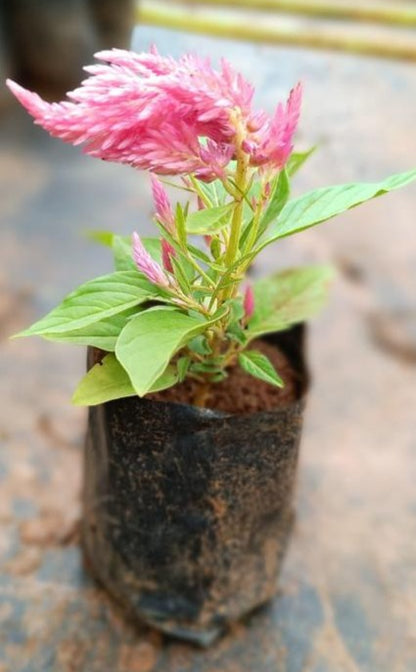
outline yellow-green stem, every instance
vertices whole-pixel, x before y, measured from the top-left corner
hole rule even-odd
[[[235,17],[221,16],[213,17],[202,13],[191,14],[188,8],[178,9],[178,5],[172,9],[167,2],[156,7],[148,1],[141,2],[137,10],[137,21],[143,24],[158,26],[227,38],[256,42],[326,50],[332,50],[369,56],[411,61],[416,61],[416,47],[413,38],[401,39],[393,36],[387,40],[385,36],[366,37],[346,30],[341,33],[318,27],[306,26],[283,26],[278,23],[265,24],[249,22],[243,17],[239,19]]]
[[[224,264],[225,268],[229,268],[235,261],[239,252],[239,245],[243,216],[244,195],[246,188],[246,182],[248,163],[248,157],[244,152],[240,150],[237,156],[237,160],[236,177],[235,181],[238,192],[236,196],[236,202],[233,213],[231,224],[230,236],[224,259]],[[233,295],[233,285],[231,285],[224,290],[222,296],[223,300]]]
[[[394,0],[390,3],[374,1],[366,3],[358,3],[354,4],[354,0],[343,2],[331,0],[181,0],[186,4],[195,7],[199,6],[224,7],[273,12],[272,11],[318,18],[355,21],[360,22],[370,22],[408,27],[416,26],[416,8],[410,4]]]

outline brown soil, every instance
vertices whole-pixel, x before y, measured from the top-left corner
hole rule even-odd
[[[268,411],[291,404],[298,398],[297,387],[297,376],[285,355],[275,347],[261,340],[257,340],[252,342],[252,348],[260,351],[268,357],[273,364],[285,383],[284,388],[277,388],[253,377],[237,366],[230,369],[228,377],[223,381],[212,385],[209,396],[206,401],[205,406],[211,409],[239,415],[248,414],[260,411]],[[201,387],[200,383],[191,379],[187,379],[182,383],[166,390],[146,396],[147,399],[166,402],[193,404]]]

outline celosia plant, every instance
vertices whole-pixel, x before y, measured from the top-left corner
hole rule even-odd
[[[143,55],[114,49],[96,55],[104,63],[85,68],[90,75],[69,97],[69,101],[51,104],[9,80],[9,88],[40,125],[52,135],[72,144],[83,144],[88,155],[150,171],[158,237],[142,238],[134,232],[131,240],[116,234],[96,234],[101,241],[113,247],[116,272],[83,284],[50,313],[21,334],[42,336],[51,340],[95,346],[109,353],[82,380],[73,398],[76,404],[89,404],[166,389],[191,376],[201,382],[201,395],[194,402],[203,405],[206,387],[223,379],[231,367],[239,365],[252,375],[280,387],[283,382],[267,357],[250,346],[253,340],[310,318],[324,302],[331,271],[328,267],[310,267],[282,272],[249,285],[244,276],[258,254],[272,242],[313,226],[363,202],[415,180],[416,171],[396,175],[376,184],[349,184],[322,188],[289,201],[290,179],[310,153],[292,153],[293,139],[300,113],[301,87],[296,85],[285,104],[279,104],[272,116],[253,109],[253,87],[224,60],[217,71],[207,61],[187,54],[177,61],[160,55],[154,50]],[[172,205],[162,182],[154,175],[175,176],[179,188],[190,197],[186,203]]]

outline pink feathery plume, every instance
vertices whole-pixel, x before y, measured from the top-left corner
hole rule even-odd
[[[249,283],[245,289],[244,297],[243,302],[244,315],[246,320],[249,320],[252,315],[253,315],[255,303],[254,296],[254,292],[252,287]]]
[[[169,287],[169,280],[163,270],[158,263],[154,261],[143,245],[139,235],[135,231],[132,235],[133,257],[138,269],[154,284],[164,287]]]
[[[175,230],[175,220],[168,195],[162,183],[153,175],[151,175],[151,185],[154,204],[156,215],[157,218],[164,227],[172,234]]]
[[[187,54],[177,61],[160,55],[155,51],[142,54],[119,50],[96,53],[97,58],[105,62],[85,68],[90,76],[76,89],[68,94],[70,100],[59,103],[47,103],[37,95],[8,80],[7,84],[12,92],[40,125],[52,135],[72,144],[84,144],[84,151],[88,154],[106,160],[124,163],[160,174],[196,174],[200,179],[209,181],[223,174],[224,168],[235,150],[230,142],[236,133],[230,117],[230,110],[240,101],[246,108],[249,103],[251,87],[227,65],[223,65],[222,71],[216,72],[208,62]],[[208,138],[211,143],[206,147],[199,138]]]
[[[162,239],[161,243],[162,257],[163,266],[165,270],[171,273],[174,273],[174,270],[171,259],[176,256],[176,252],[172,245],[165,239]]]
[[[283,167],[287,161],[293,149],[293,138],[298,124],[300,113],[302,97],[302,87],[300,82],[290,93],[286,106],[279,104],[272,119],[266,120],[262,128],[253,134],[253,138],[248,138],[245,143],[244,148],[251,156],[250,164],[256,166],[268,166],[279,169]]]
[[[292,91],[286,106],[279,105],[273,118],[252,110],[254,88],[224,60],[216,71],[208,60],[187,54],[177,60],[161,56],[154,48],[148,53],[137,53],[115,49],[97,53],[96,57],[102,62],[85,68],[89,75],[78,88],[68,94],[69,101],[48,104],[37,95],[8,80],[9,89],[40,125],[52,135],[74,145],[83,144],[85,153],[101,159],[126,164],[162,175],[182,175],[193,174],[199,179],[207,182],[224,177],[229,161],[235,157],[237,137],[245,134],[244,150],[249,154],[251,166],[283,167],[292,149],[292,138],[298,121],[301,98],[300,85]]]

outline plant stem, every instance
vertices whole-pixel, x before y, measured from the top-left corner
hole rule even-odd
[[[293,28],[289,27],[285,28],[279,25],[261,25],[254,22],[248,23],[243,17],[241,21],[233,17],[212,17],[204,14],[196,15],[190,15],[189,10],[185,8],[181,10],[176,9],[158,8],[145,1],[140,4],[137,13],[137,20],[141,23],[149,25],[158,26],[227,38],[289,46],[346,52],[358,55],[375,56],[391,59],[416,61],[416,46],[414,40],[392,39],[387,40],[385,36],[369,39],[345,32],[344,34],[332,34],[327,30],[317,28],[297,26]]]
[[[236,202],[233,213],[231,224],[231,228],[229,241],[224,260],[224,265],[228,268],[235,260],[238,253],[239,239],[241,230],[243,209],[244,199],[243,195],[244,191],[247,168],[247,156],[241,152],[237,159],[236,183],[241,193],[237,194],[235,198]]]
[[[183,3],[195,7],[202,5],[216,7],[228,7],[239,9],[266,11],[272,11],[318,18],[355,21],[360,22],[371,22],[390,25],[397,25],[407,27],[416,27],[416,8],[402,3],[389,3],[372,2],[365,5],[359,3],[353,4],[354,0],[347,2],[339,2],[324,0],[182,0]]]
[[[210,393],[211,387],[209,381],[205,380],[201,385],[197,393],[194,398],[193,403],[196,406],[203,408],[207,407],[207,402],[210,396],[211,392]]]

